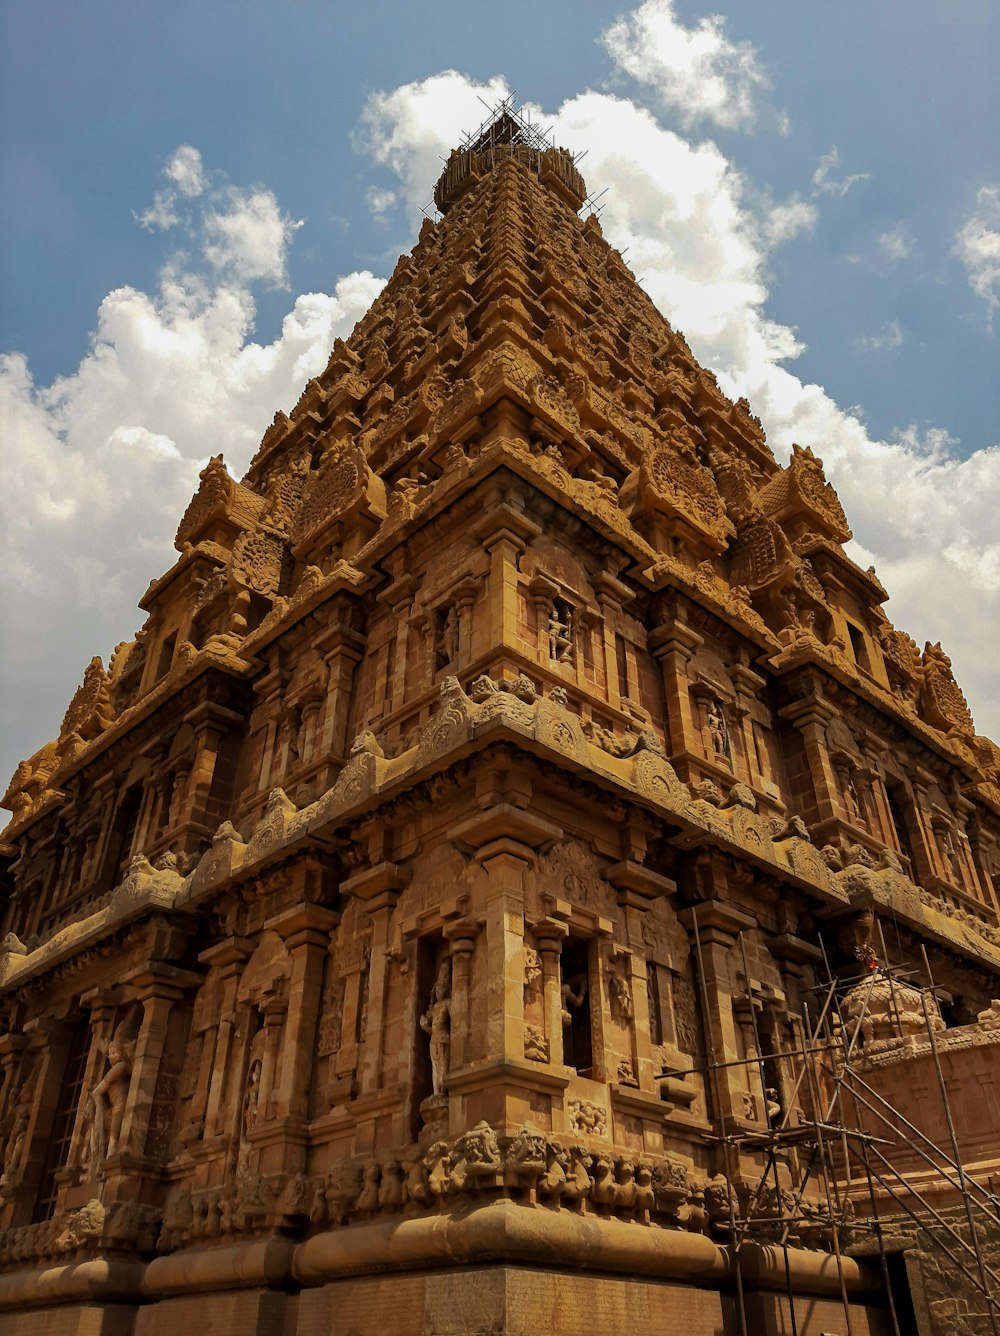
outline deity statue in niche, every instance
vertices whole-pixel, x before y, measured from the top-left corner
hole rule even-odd
[[[953,831],[948,825],[942,822],[938,828],[939,842],[950,870],[953,881],[960,884],[962,880],[961,865]]]
[[[100,1167],[107,1156],[115,1154],[119,1147],[119,1141],[131,1079],[134,1047],[134,1042],[129,1039],[127,1022],[123,1021],[116,1029],[108,1045],[107,1058],[110,1065],[101,1079],[94,1086],[89,1095],[90,1121],[87,1163],[96,1168]]]
[[[731,747],[728,729],[725,718],[723,705],[717,698],[713,697],[709,700],[707,715],[707,725],[713,752],[716,758],[731,761]]]
[[[419,1020],[421,1028],[428,1034],[432,1075],[432,1092],[435,1097],[443,1094],[443,1081],[447,1071],[450,1049],[451,1003],[450,962],[446,960],[441,963],[431,994],[430,1004]]]
[[[459,614],[457,606],[453,604],[437,614],[437,622],[435,642],[435,669],[441,669],[456,661],[458,652],[459,628]]]
[[[577,978],[564,981],[561,987],[561,1018],[564,1029],[572,1026],[573,1018],[570,1008],[578,1009],[583,1006],[587,993],[587,982],[584,976],[578,976]]]
[[[570,606],[557,600],[552,606],[549,616],[548,627],[549,651],[551,659],[561,664],[571,661],[573,648],[573,614]]]
[[[256,1125],[258,1112],[262,1066],[262,1061],[258,1058],[252,1062],[248,1072],[246,1088],[243,1104],[242,1133],[244,1138],[248,1137]]]
[[[856,823],[860,820],[861,814],[859,796],[853,773],[848,769],[844,775],[843,790],[845,806],[849,820]]]
[[[3,1149],[2,1172],[0,1176],[0,1188],[12,1186],[16,1183],[23,1156],[29,1122],[34,1100],[36,1069],[33,1069],[21,1084],[13,1103],[13,1112]]]

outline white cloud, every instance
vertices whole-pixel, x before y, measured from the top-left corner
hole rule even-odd
[[[133,217],[146,230],[168,230],[182,225],[187,233],[199,241],[204,258],[231,281],[243,284],[261,281],[280,287],[287,286],[287,254],[293,235],[303,225],[282,212],[272,191],[259,187],[244,189],[230,185],[221,172],[214,173],[215,185],[211,187],[199,149],[183,144],[168,158],[162,173],[170,184],[155,193],[153,204]]]
[[[894,265],[910,257],[913,253],[915,243],[914,239],[904,224],[900,223],[895,227],[879,236],[878,243],[882,256],[890,265]]]
[[[724,17],[717,15],[704,17],[692,28],[685,27],[677,18],[673,0],[645,0],[638,9],[617,19],[601,38],[615,65],[640,83],[650,85],[661,103],[678,116],[686,129],[705,119],[727,130],[753,131],[764,108],[771,83],[751,42],[733,42],[726,34]],[[778,115],[778,129],[787,130],[785,117]]]
[[[396,195],[394,191],[371,186],[366,193],[366,200],[373,217],[376,221],[381,222],[385,221],[388,212],[396,202]]]
[[[206,456],[222,451],[237,476],[244,470],[276,408],[291,409],[307,379],[322,370],[335,337],[347,334],[384,285],[367,271],[340,278],[333,294],[309,293],[295,299],[274,342],[262,345],[252,339],[255,305],[249,281],[275,277],[289,238],[266,209],[255,248],[239,235],[210,232],[211,245],[231,247],[216,273],[200,273],[178,256],[164,268],[158,288],[150,294],[127,286],[107,294],[100,307],[89,351],[74,373],[47,386],[34,384],[25,358],[17,353],[0,358],[0,423],[8,478],[0,494],[0,590],[6,627],[4,676],[0,704],[5,732],[15,734],[19,755],[7,756],[8,768],[52,735],[90,656],[107,653],[142,622],[134,607],[146,578],[166,571],[174,559],[172,537]],[[36,733],[24,718],[28,701],[38,720]]]
[[[787,230],[769,206],[712,142],[691,143],[659,124],[650,112],[625,99],[588,91],[565,102],[555,115],[544,113],[558,143],[589,151],[584,165],[591,190],[610,187],[603,199],[602,226],[612,244],[628,253],[628,262],[660,309],[687,336],[698,359],[716,371],[727,393],[747,396],[766,426],[772,447],[782,460],[793,442],[811,446],[823,457],[857,536],[850,551],[865,566],[875,563],[892,596],[888,611],[898,625],[920,639],[942,640],[972,701],[979,728],[1000,737],[1000,669],[982,653],[983,628],[1000,626],[1000,534],[995,523],[995,498],[1000,490],[1000,448],[981,449],[962,461],[946,432],[908,429],[889,442],[872,439],[860,415],[840,408],[819,385],[803,383],[786,364],[803,349],[793,329],[768,317],[768,249],[809,223],[799,201],[790,201]],[[376,162],[394,167],[410,199],[425,200],[456,133],[476,123],[487,91],[454,73],[375,95],[364,114],[365,141]],[[817,192],[842,196],[853,179],[829,177],[839,161],[834,152],[821,168]],[[895,336],[891,323],[881,334],[889,347]]]
[[[812,177],[812,183],[814,187],[814,195],[830,195],[843,198],[854,184],[872,179],[870,173],[866,172],[837,177],[833,174],[840,168],[839,151],[835,145],[822,157]]]
[[[195,147],[183,145],[178,147],[166,162],[162,174],[172,184],[157,191],[152,205],[140,214],[134,214],[139,224],[148,230],[166,230],[176,226],[182,221],[178,208],[178,194],[187,199],[193,199],[202,194],[206,187],[206,181],[201,154]]]
[[[879,352],[892,351],[900,347],[904,341],[903,331],[898,321],[892,320],[884,323],[882,327],[875,335],[860,336],[854,340],[854,347],[863,352]]]
[[[149,230],[167,230],[177,225],[181,220],[176,207],[177,201],[176,191],[164,189],[156,192],[153,204],[140,213],[133,215],[141,226]]]
[[[993,315],[1000,304],[1000,185],[982,186],[978,191],[975,207],[956,236],[953,252],[965,267],[969,284],[973,292],[986,303],[988,320],[992,322]]]
[[[203,254],[212,266],[232,276],[235,281],[245,283],[261,280],[277,286],[287,286],[287,251],[293,235],[303,224],[282,213],[272,192],[260,188],[244,191],[230,186],[217,197],[218,207],[205,215],[203,223],[204,237]]]
[[[189,145],[183,145],[178,147],[168,160],[163,174],[174,183],[183,196],[193,198],[198,196],[206,189],[206,178],[201,154],[199,150]]]

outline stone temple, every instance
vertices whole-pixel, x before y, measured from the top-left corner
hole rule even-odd
[[[1000,1290],[1000,748],[977,733],[941,645],[919,648],[880,611],[887,591],[844,553],[849,524],[818,456],[799,447],[780,465],[747,401],[729,401],[605,240],[575,162],[504,104],[446,163],[416,246],[289,415],[278,411],[242,481],[213,457],[177,531],[178,560],[146,590],[137,637],[88,666],[55,740],[19,766],[6,794],[0,963],[0,1330],[25,1336],[163,1336],[185,1330],[271,1335],[676,1332],[951,1336],[995,1332]]]

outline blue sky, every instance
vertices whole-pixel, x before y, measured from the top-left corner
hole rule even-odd
[[[1000,169],[996,132],[1000,7],[991,0],[765,3],[649,0],[630,9],[596,3],[414,4],[268,3],[21,3],[5,0],[2,17],[0,206],[6,239],[0,271],[0,353],[20,354],[3,362],[5,452],[24,477],[9,493],[2,587],[8,641],[0,701],[6,770],[53,734],[86,662],[134,632],[137,596],[170,563],[172,530],[206,456],[222,447],[238,471],[278,405],[288,409],[331,335],[347,331],[414,236],[440,153],[484,114],[475,92],[506,87],[541,108],[569,148],[592,150],[580,165],[593,191],[608,187],[602,221],[650,292],[730,389],[749,393],[780,459],[795,438],[822,454],[855,528],[858,559],[873,560],[894,598],[886,611],[919,639],[943,639],[982,730],[1000,734],[996,669],[982,661],[983,630],[996,633],[1000,563],[995,521],[1000,397],[995,309],[1000,299]]]

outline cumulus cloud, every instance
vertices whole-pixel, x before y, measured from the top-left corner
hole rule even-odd
[[[198,149],[187,144],[178,147],[168,160],[164,170],[164,175],[175,184],[180,193],[185,197],[192,198],[199,196],[206,189],[206,180],[201,153]]]
[[[212,266],[230,275],[236,282],[249,283],[259,280],[278,286],[287,286],[287,251],[293,235],[303,225],[282,213],[272,192],[262,189],[244,191],[230,187],[222,195],[219,207],[206,214],[203,223],[204,239],[203,254]]]
[[[901,346],[904,340],[903,331],[898,321],[892,320],[884,323],[882,327],[877,333],[872,335],[860,336],[854,340],[854,347],[858,350],[864,352],[883,352],[895,350]]]
[[[371,186],[366,193],[366,200],[373,218],[379,222],[385,221],[388,212],[396,202],[396,195],[394,191]]]
[[[273,193],[262,187],[239,188],[229,183],[221,172],[214,172],[211,185],[199,149],[183,144],[169,157],[161,173],[169,184],[155,192],[153,204],[134,216],[139,224],[148,230],[164,231],[179,227],[199,242],[204,260],[231,280],[245,285],[259,280],[276,287],[287,287],[287,252],[296,231],[303,225],[282,212]]]
[[[839,151],[835,145],[821,158],[812,176],[812,183],[814,187],[814,195],[831,195],[842,198],[856,183],[872,179],[870,173],[865,172],[846,175],[836,175],[840,166]]]
[[[809,223],[800,202],[790,201],[787,229],[774,221],[775,204],[767,202],[711,141],[693,143],[661,125],[651,112],[622,97],[587,91],[543,116],[558,142],[575,151],[587,148],[586,177],[592,191],[610,187],[603,198],[602,225],[611,243],[628,253],[628,262],[660,309],[688,338],[699,361],[715,370],[726,392],[748,397],[763,421],[776,454],[783,462],[793,442],[811,446],[822,456],[857,535],[850,552],[864,567],[874,563],[892,596],[887,610],[896,623],[920,640],[940,638],[953,658],[958,679],[970,696],[980,729],[1000,738],[1000,683],[997,666],[982,654],[982,627],[1000,624],[1000,537],[993,512],[1000,483],[1000,447],[980,449],[963,461],[946,431],[902,430],[889,440],[873,439],[859,413],[839,407],[819,385],[804,383],[789,365],[803,348],[793,329],[767,315],[769,250]],[[376,95],[365,110],[364,141],[377,162],[394,167],[409,198],[425,200],[458,127],[474,126],[494,92],[453,73]],[[851,178],[832,178],[839,159],[828,155],[818,186],[819,194],[843,195]],[[896,336],[892,321],[878,334],[889,348]],[[413,153],[420,153],[422,166],[415,170]]]
[[[890,265],[894,265],[908,258],[913,254],[915,243],[914,239],[904,224],[900,223],[895,227],[880,235],[878,239],[879,248],[882,256]]]
[[[5,681],[0,696],[4,730],[12,736],[8,768],[52,734],[88,659],[130,636],[143,615],[134,611],[142,580],[165,571],[173,561],[172,536],[207,456],[222,451],[235,474],[242,473],[276,408],[291,409],[306,380],[323,368],[335,337],[346,335],[378,294],[384,281],[365,271],[344,276],[332,293],[303,293],[292,303],[276,340],[265,345],[253,340],[255,305],[250,283],[273,280],[282,270],[289,235],[269,207],[251,214],[245,231],[218,226],[217,218],[240,217],[239,209],[226,213],[206,190],[206,208],[195,233],[219,252],[217,266],[203,271],[178,255],[164,267],[154,292],[125,287],[109,293],[100,306],[90,348],[75,372],[48,385],[35,384],[25,357],[16,353],[0,357],[0,418],[8,480],[0,495],[0,588],[7,631]],[[39,735],[24,717],[26,700],[37,704]]]
[[[651,86],[660,103],[679,117],[681,125],[688,129],[701,121],[709,121],[726,130],[752,131],[766,109],[771,82],[752,43],[733,41],[726,34],[724,17],[717,15],[704,17],[692,28],[685,27],[677,17],[673,0],[645,0],[637,10],[616,20],[602,36],[603,44],[618,68],[640,83]],[[778,129],[788,129],[784,116],[777,115]]]
[[[972,291],[986,303],[988,320],[992,323],[993,316],[1000,303],[1000,184],[980,188],[977,194],[976,205],[956,236],[953,252],[963,265]]]

